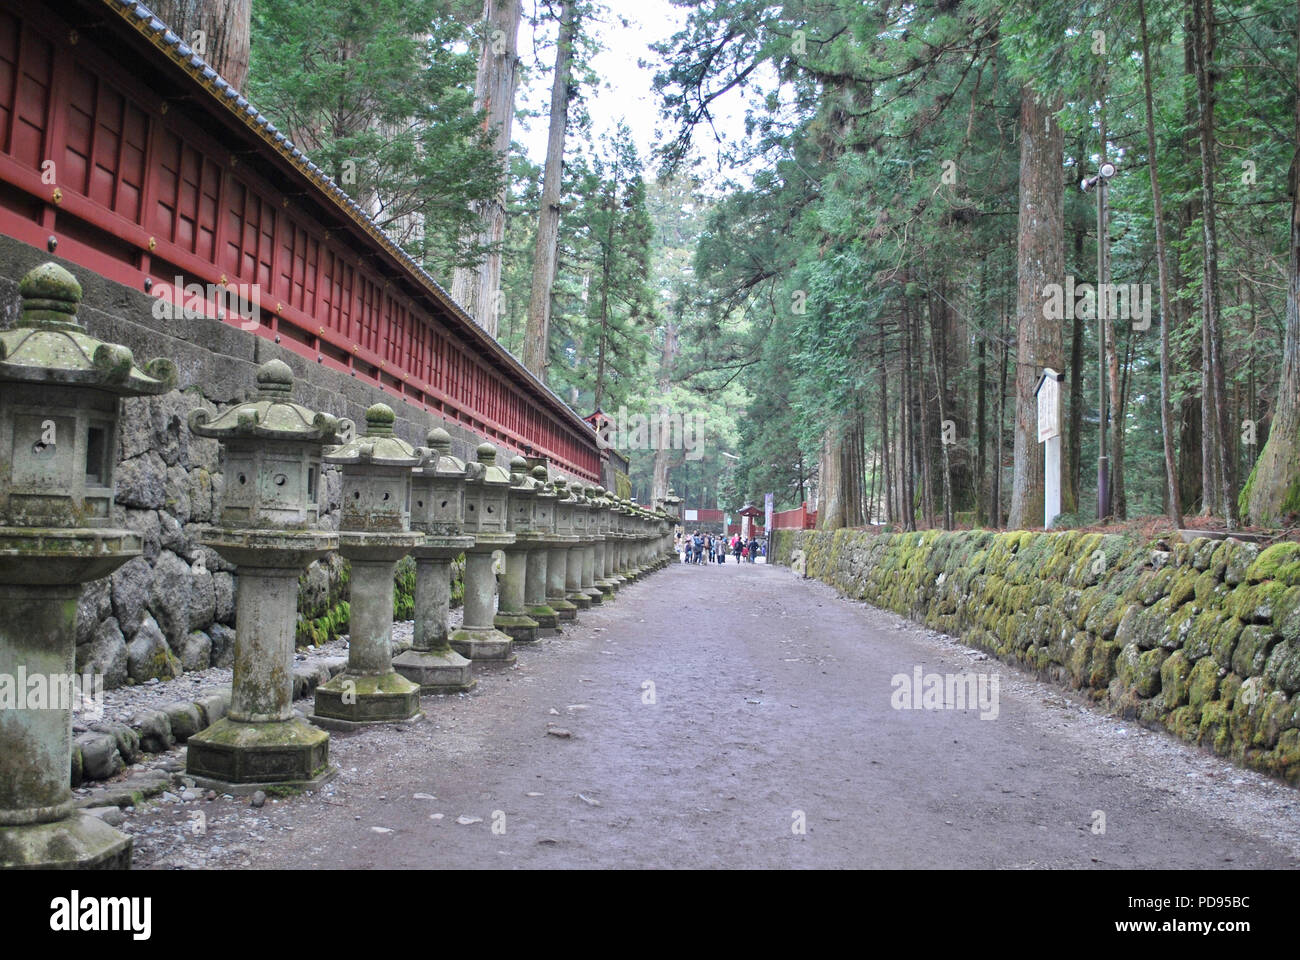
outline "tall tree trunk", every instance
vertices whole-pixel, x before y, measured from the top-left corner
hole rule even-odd
[[[882,470],[884,485],[883,497],[884,511],[880,519],[882,523],[891,523],[896,516],[893,495],[893,487],[891,471],[888,389],[888,377],[885,353],[885,338],[881,337],[880,373],[881,377],[881,402],[880,409]]]
[[[986,357],[987,337],[982,329],[977,350],[978,355],[977,372],[977,405],[976,420],[977,440],[976,444],[975,517],[977,526],[987,526],[989,516],[986,477],[987,468],[986,397],[987,364]]]
[[[833,423],[824,430],[819,456],[819,469],[818,474],[820,494],[818,507],[817,530],[833,530],[845,527],[845,507],[843,495],[844,461],[844,442],[841,423]]]
[[[904,293],[904,313],[900,323],[900,337],[903,348],[900,358],[900,373],[903,391],[900,412],[900,466],[903,528],[907,531],[915,530],[916,497],[915,492],[916,463],[914,425],[914,396],[910,329],[906,315],[906,294]],[[906,285],[905,278],[903,284],[905,291]]]
[[[667,421],[670,410],[669,399],[671,391],[673,368],[677,351],[677,318],[674,314],[669,316],[664,329],[664,341],[660,356],[657,384],[660,399],[658,406],[660,429]],[[657,440],[653,464],[652,496],[656,499],[666,496],[669,488],[668,476],[671,465],[671,451],[665,437],[661,435]],[[802,456],[800,462],[800,480],[802,493]]]
[[[1277,523],[1300,510],[1300,94],[1294,105],[1296,148],[1289,176],[1291,199],[1290,248],[1283,363],[1276,407],[1267,441],[1242,495],[1243,511],[1255,523]],[[1300,90],[1300,56],[1297,60],[1297,89]],[[1296,41],[1300,46],[1300,25]]]
[[[1022,90],[1020,137],[1017,304],[1018,333],[1013,486],[1008,526],[1012,528],[1042,527],[1044,515],[1044,459],[1036,428],[1037,406],[1035,389],[1042,367],[1064,368],[1061,325],[1044,319],[1044,305],[1047,283],[1062,283],[1064,272],[1063,199],[1063,135],[1055,116],[1056,105],[1042,101],[1028,86]]]
[[[577,27],[575,0],[562,0],[550,113],[550,122],[532,277],[529,312],[524,341],[524,364],[539,380],[546,381],[549,361],[549,339],[552,293],[557,265],[563,159],[572,71],[573,48]]]
[[[209,65],[237,90],[245,89],[249,65],[251,0],[150,0],[149,6],[158,17],[207,61]]]
[[[1161,325],[1160,332],[1160,396],[1163,452],[1166,476],[1164,504],[1175,527],[1181,529],[1183,525],[1179,480],[1173,445],[1174,431],[1170,379],[1171,365],[1169,335],[1171,308],[1169,289],[1167,247],[1164,227],[1162,191],[1159,180],[1157,142],[1155,133],[1151,59],[1144,0],[1138,0],[1138,7],[1143,66],[1143,85],[1149,174],[1152,188]]]
[[[1200,189],[1202,212],[1202,243],[1204,274],[1202,286],[1203,345],[1208,355],[1203,367],[1207,374],[1206,393],[1212,398],[1207,413],[1213,426],[1214,471],[1217,481],[1215,497],[1229,529],[1236,527],[1235,479],[1230,451],[1231,426],[1227,399],[1220,310],[1217,250],[1217,213],[1214,183],[1216,165],[1214,135],[1214,81],[1212,70],[1214,51],[1213,0],[1193,0],[1193,47],[1196,78],[1198,123],[1197,128],[1201,164]]]
[[[476,79],[474,109],[485,111],[484,124],[493,134],[493,149],[501,159],[504,175],[499,193],[479,208],[478,246],[489,248],[482,264],[476,268],[458,266],[453,273],[451,295],[473,319],[495,338],[503,306],[500,289],[502,262],[501,246],[505,234],[509,157],[518,71],[517,35],[521,17],[521,0],[485,0],[482,19],[485,32]]]
[[[1010,335],[1008,330],[1006,305],[1004,297],[999,341],[1001,346],[1001,354],[996,422],[996,442],[995,471],[993,477],[992,503],[993,509],[993,526],[999,528],[1003,526],[1003,510],[1002,506],[1003,486],[1006,392],[1010,349]]]

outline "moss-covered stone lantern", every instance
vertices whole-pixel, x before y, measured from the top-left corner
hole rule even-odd
[[[514,544],[505,547],[506,567],[501,583],[499,607],[494,623],[496,628],[510,635],[516,643],[537,642],[540,624],[526,612],[526,594],[528,552],[543,538],[534,528],[538,491],[541,485],[531,476],[526,458],[517,455],[511,462],[511,484],[508,495],[509,529],[515,538]]]
[[[496,581],[492,559],[492,553],[513,544],[515,537],[508,530],[507,502],[511,476],[496,464],[496,446],[484,442],[476,450],[476,463],[471,464],[465,492],[465,532],[474,537],[474,546],[466,551],[464,618],[462,627],[453,633],[450,641],[452,648],[470,660],[512,662],[515,658],[511,637],[494,627]]]
[[[527,615],[538,623],[540,633],[559,631],[559,614],[547,601],[547,575],[551,545],[555,535],[556,494],[550,482],[547,467],[541,463],[532,467],[531,473],[536,489],[532,529],[535,535],[528,551],[525,590],[525,604]]]
[[[592,603],[591,596],[582,590],[582,568],[585,549],[588,543],[586,524],[588,512],[582,484],[576,480],[567,484],[567,496],[558,503],[561,521],[568,516],[568,531],[576,540],[567,552],[565,586],[565,598],[580,610],[590,609]]]
[[[594,504],[595,532],[596,536],[593,579],[594,585],[603,595],[603,602],[608,603],[612,601],[617,588],[617,582],[610,577],[610,556],[612,548],[610,502],[605,488],[597,486],[594,490]]]
[[[387,404],[377,403],[366,410],[366,432],[325,453],[325,462],[342,467],[342,515],[339,534],[339,553],[350,562],[350,617],[348,665],[343,672],[316,688],[314,722],[327,728],[350,729],[359,725],[401,722],[420,715],[420,684],[397,673],[391,661],[395,564],[423,540],[423,534],[410,529],[412,470],[430,462],[432,450],[414,447],[394,434],[395,413]]]
[[[237,567],[235,656],[231,706],[228,715],[187,741],[187,772],[201,785],[243,795],[273,785],[313,787],[332,777],[336,771],[328,762],[329,734],[294,716],[292,673],[299,576],[310,563],[339,548],[338,535],[318,528],[322,447],[339,443],[350,424],[292,402],[293,374],[286,363],[273,359],[257,369],[255,392],[244,403],[232,405],[213,420],[205,409],[192,411],[188,423],[193,434],[221,441],[224,458],[224,489],[218,525],[203,531],[199,540]]]
[[[597,543],[603,545],[603,537],[599,529],[600,521],[599,514],[600,510],[596,486],[588,486],[583,489],[581,511],[584,516],[583,522],[584,534],[581,550],[582,558],[580,573],[580,591],[589,597],[593,606],[604,603],[605,593],[595,584]]]
[[[446,430],[437,427],[429,432],[426,440],[434,455],[430,462],[412,471],[412,527],[424,533],[424,540],[411,551],[416,563],[413,648],[394,658],[393,665],[399,674],[420,685],[422,692],[443,694],[469,691],[475,684],[471,662],[451,648],[448,627],[452,562],[475,544],[473,537],[464,534],[466,464],[452,455],[452,439]]]
[[[568,568],[571,554],[580,540],[574,531],[572,498],[566,477],[558,475],[552,480],[552,487],[555,492],[555,532],[549,542],[547,603],[556,610],[561,621],[571,621],[575,619],[579,608],[568,596]]]
[[[91,338],[77,318],[82,289],[73,275],[57,264],[47,263],[31,270],[20,280],[21,311],[15,326],[0,333],[0,676],[28,678],[0,712],[0,868],[128,868],[131,862],[132,838],[73,808],[70,779],[72,712],[75,700],[97,694],[93,677],[88,691],[75,672],[76,617],[81,584],[107,576],[142,550],[138,535],[112,526],[113,479],[120,397],[163,394],[175,385],[175,367],[167,360],[155,360],[138,369],[129,348]],[[32,699],[33,682],[50,696]]]

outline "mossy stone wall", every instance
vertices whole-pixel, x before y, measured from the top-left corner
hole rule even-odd
[[[1076,532],[931,531],[893,534],[774,530],[771,562],[789,564],[796,549],[804,552],[807,575],[830,583],[845,594],[917,620],[1087,695],[1115,713],[1164,729],[1244,765],[1300,784],[1300,543],[1282,543],[1263,549],[1240,541],[1144,542],[1120,536]]]

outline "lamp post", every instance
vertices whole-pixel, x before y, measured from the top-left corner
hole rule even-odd
[[[1110,515],[1109,463],[1107,439],[1108,414],[1106,388],[1106,363],[1105,288],[1108,282],[1109,265],[1108,244],[1108,182],[1118,172],[1115,164],[1103,160],[1097,174],[1080,182],[1081,190],[1085,192],[1096,187],[1097,245],[1097,284],[1095,300],[1098,329],[1099,380],[1098,387],[1099,415],[1098,495],[1098,519],[1104,519]]]

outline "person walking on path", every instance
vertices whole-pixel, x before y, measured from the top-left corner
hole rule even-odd
[[[739,534],[733,535],[732,546],[732,551],[736,561],[738,564],[741,562],[742,548],[741,538]]]

